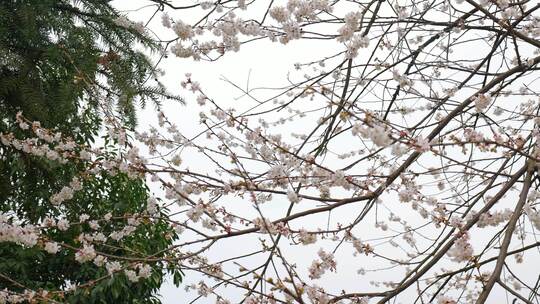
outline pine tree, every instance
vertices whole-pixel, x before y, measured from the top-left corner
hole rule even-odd
[[[104,114],[113,115],[128,129],[136,125],[136,104],[144,106],[149,102],[156,107],[163,98],[181,101],[179,97],[168,94],[159,82],[152,63],[143,52],[156,52],[160,49],[144,32],[142,26],[131,22],[119,14],[106,0],[14,0],[0,2],[0,133],[23,137],[28,136],[30,132],[18,128],[14,117],[20,112],[31,121],[39,121],[43,127],[59,132],[81,144],[92,144],[103,132]],[[52,208],[50,197],[71,181],[84,166],[79,163],[59,164],[22,153],[0,143],[0,213],[14,217],[25,223],[38,225],[47,217],[57,218],[62,217],[74,222],[84,213],[100,218],[110,211],[116,216],[139,212],[146,208],[149,190],[142,179],[129,177],[122,173],[98,175],[82,179],[83,187],[63,209]],[[65,290],[69,285],[93,281],[107,274],[106,270],[91,263],[78,263],[73,259],[74,251],[63,251],[55,255],[48,254],[38,246],[27,248],[9,242],[0,242],[0,290],[5,288],[21,292],[25,289],[40,290]],[[134,284],[121,275],[98,281],[89,288],[51,295],[58,300],[74,303],[159,303],[155,294],[162,283],[165,271],[163,263],[155,262],[151,277]],[[141,224],[133,235],[123,240],[119,248],[100,248],[114,255],[137,254],[144,256],[164,249],[171,245],[176,235],[174,231],[167,223],[158,221],[150,224]],[[76,239],[79,234],[90,229],[85,225],[76,225],[65,231],[51,229],[49,238],[76,247],[81,246]],[[111,232],[115,227],[112,223],[103,232]],[[174,276],[177,283],[181,274],[177,271]],[[114,138],[105,138],[106,142],[114,143]]]

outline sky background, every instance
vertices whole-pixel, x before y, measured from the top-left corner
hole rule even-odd
[[[183,133],[195,135],[202,130],[199,121],[200,108],[196,104],[196,96],[181,89],[180,84],[186,73],[191,73],[194,80],[198,81],[209,96],[215,98],[217,102],[225,108],[245,109],[254,102],[246,97],[228,81],[244,88],[260,88],[252,93],[261,98],[271,95],[271,91],[262,88],[277,88],[287,85],[287,75],[294,72],[294,64],[300,62],[310,62],[334,53],[338,49],[335,44],[326,44],[316,41],[296,41],[285,46],[278,43],[272,43],[265,40],[251,43],[242,47],[239,53],[230,52],[216,62],[194,61],[190,59],[181,59],[172,55],[162,60],[159,66],[165,73],[161,80],[171,92],[183,96],[186,102],[185,106],[174,103],[164,103],[164,112],[177,123]],[[366,276],[357,276],[357,270],[361,268],[376,269],[386,264],[371,264],[372,260],[351,256],[351,250],[342,250],[337,253],[338,273],[326,276],[323,280],[319,280],[316,284],[340,291],[343,287],[352,290],[373,290],[368,281],[392,279],[392,269],[371,272]],[[148,1],[130,0],[114,0],[113,4],[128,15],[131,20],[147,22],[154,12],[155,7],[145,7]],[[245,252],[245,246],[253,246],[250,240],[238,238],[231,243],[219,244],[209,254],[210,260]],[[300,269],[306,269],[315,257],[317,249],[313,247],[297,248],[300,246],[289,246],[285,240],[282,247],[298,264]],[[175,304],[188,303],[193,297],[194,293],[186,293],[182,287],[178,288],[168,282],[162,287],[161,294],[165,304]],[[161,26],[161,14],[159,13],[147,25],[155,35],[162,39],[174,39],[174,32]],[[140,111],[138,128],[142,130],[157,124],[154,109],[150,106]],[[170,16],[174,19],[181,19],[189,22],[201,17],[197,14],[169,11]],[[379,231],[369,228],[374,226],[374,221],[366,221],[363,238],[368,239],[375,238]],[[507,303],[508,295],[499,290],[494,292],[488,303]],[[355,209],[343,208],[333,214],[332,221],[336,221],[353,213]],[[327,214],[310,218],[310,222],[300,223],[306,227],[317,226],[321,221],[327,221]],[[188,271],[185,284],[196,282],[205,278]],[[194,159],[183,159],[187,166],[200,167],[205,165],[194,156]],[[534,279],[538,273],[537,269],[522,269],[528,278]],[[401,217],[413,214],[405,207],[397,207]],[[493,230],[486,229],[484,237],[488,238]],[[232,290],[227,293],[233,298],[239,296]],[[213,303],[213,300],[206,299],[199,303]],[[397,197],[387,196],[386,199],[397,201]],[[161,193],[160,189],[154,188],[154,193]],[[516,197],[507,197],[511,202]],[[324,242],[313,246],[324,246]],[[401,297],[402,304],[407,297]],[[301,129],[301,124],[295,126]]]

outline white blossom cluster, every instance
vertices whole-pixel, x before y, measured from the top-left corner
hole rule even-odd
[[[26,289],[21,293],[13,292],[7,289],[2,289],[4,290],[0,290],[0,303],[26,303],[36,301],[47,298],[48,292],[46,291],[37,292],[32,290]]]
[[[342,42],[346,42],[352,39],[356,31],[358,31],[360,26],[360,18],[362,17],[360,13],[358,12],[348,12],[344,17],[345,24],[341,27],[339,28],[338,32],[340,36],[337,39],[337,41]]]
[[[352,134],[356,136],[356,135],[360,135],[364,138],[370,139],[376,146],[382,147],[386,147],[392,143],[392,139],[388,130],[384,125],[376,124],[372,126],[364,126],[360,124],[355,124],[352,129]]]
[[[346,42],[347,48],[346,57],[350,59],[352,59],[358,56],[359,49],[366,48],[369,46],[369,38],[364,35],[360,35],[356,34],[358,35],[354,35],[352,39],[351,38],[347,44]]]
[[[317,241],[317,235],[314,233],[310,233],[306,230],[304,229],[300,229],[298,235],[299,240],[303,245],[307,245],[316,243]]]
[[[513,214],[513,210],[507,208],[507,209],[502,210],[493,212],[489,212],[481,214],[477,223],[477,226],[481,228],[489,226],[497,226],[508,221]]]
[[[39,229],[33,225],[21,225],[16,223],[17,221],[16,219],[11,217],[5,213],[0,213],[0,242],[11,242],[19,244],[24,246],[31,247],[35,246],[37,244],[39,237]]]
[[[151,266],[144,264],[138,264],[135,269],[138,269],[138,273],[136,270],[129,269],[125,269],[124,272],[129,281],[133,282],[137,282],[142,278],[148,278],[151,276],[151,272],[152,270]],[[109,268],[111,272],[118,271],[115,266]]]
[[[462,233],[460,237],[456,239],[452,247],[448,252],[448,256],[455,262],[464,262],[469,261],[472,257],[474,253],[473,246],[469,243],[470,238],[468,233]]]
[[[39,157],[44,157],[50,160],[65,164],[70,158],[74,156],[74,151],[77,145],[72,139],[64,140],[60,132],[54,133],[41,127],[40,122],[32,122],[32,130],[35,137],[24,139],[18,139],[12,134],[0,134],[0,143],[25,153]],[[27,128],[28,124],[21,117],[21,113],[18,113],[17,117],[20,125],[24,128]]]
[[[259,228],[262,233],[265,233],[275,235],[278,233],[278,228],[267,218],[257,218],[253,220],[253,224],[258,228]]]
[[[477,112],[484,112],[486,108],[487,109],[490,104],[492,99],[490,95],[488,94],[478,94],[477,96],[473,97],[473,101]]]
[[[314,260],[308,270],[310,279],[318,279],[322,277],[326,271],[335,271],[337,265],[335,260],[333,254],[325,252],[322,248],[318,252],[319,260]]]
[[[533,208],[530,204],[526,204],[524,208],[524,211],[525,213],[529,218],[537,230],[540,230],[540,212],[535,209],[537,208]]]
[[[82,248],[78,251],[76,252],[75,256],[75,260],[81,263],[92,261],[96,256],[97,255],[93,245],[89,244],[84,244]]]
[[[328,303],[332,299],[325,293],[324,289],[316,285],[312,285],[314,286],[307,286],[306,289],[306,293],[311,302],[314,303],[324,304]]]
[[[77,177],[74,177],[70,183],[69,186],[65,186],[57,193],[52,195],[50,199],[51,203],[55,204],[53,205],[58,205],[67,200],[69,200],[73,198],[74,192],[78,191],[82,189],[82,185],[80,181]]]

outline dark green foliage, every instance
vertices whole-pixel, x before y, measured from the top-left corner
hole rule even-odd
[[[72,6],[70,1],[46,0],[0,1],[0,112],[13,115],[18,111],[23,111],[29,119],[43,122],[45,127],[54,126],[59,127],[64,126],[63,131],[69,132],[73,124],[77,124],[78,116],[85,108],[97,109],[100,102],[105,106],[114,106],[127,123],[132,125],[136,121],[132,102],[139,102],[144,105],[149,99],[157,103],[162,98],[180,99],[168,94],[160,84],[148,85],[146,81],[155,79],[152,64],[145,55],[136,49],[137,45],[153,51],[158,51],[157,45],[136,30],[135,26],[127,26],[116,21],[121,16],[105,1],[76,1],[77,6]],[[80,101],[84,95],[84,104]]]
[[[40,288],[54,290],[64,285],[66,281],[84,283],[107,275],[106,269],[97,267],[91,262],[81,264],[75,261],[73,251],[62,250],[59,254],[51,255],[37,247],[24,249],[20,246],[10,243],[0,243],[0,273],[36,290]],[[63,214],[72,222],[77,222],[79,215],[85,213],[94,218],[101,218],[113,209],[113,219],[109,222],[100,222],[102,232],[106,235],[125,226],[126,220],[117,218],[127,213],[140,212],[146,208],[147,190],[141,181],[133,180],[122,174],[98,176],[85,181],[83,190],[78,191]],[[160,303],[154,295],[163,281],[163,274],[161,270],[164,266],[160,261],[152,265],[155,270],[151,278],[132,284],[122,273],[103,280],[89,289],[81,289],[74,293],[69,293],[65,300],[71,303]],[[143,257],[164,249],[171,245],[174,233],[165,222],[155,222],[150,225],[141,224],[133,235],[114,243],[118,248],[107,246],[95,246],[98,251],[118,256]],[[81,244],[76,241],[77,236],[83,232],[89,233],[92,231],[86,223],[81,225],[73,225],[66,231],[51,229],[48,238],[79,248]]]
[[[167,93],[161,85],[156,82],[152,64],[140,50],[158,51],[157,46],[134,26],[117,22],[120,15],[104,0],[69,1],[61,0],[0,0],[0,133],[13,133],[18,139],[30,136],[32,132],[19,130],[15,122],[15,114],[20,111],[31,121],[40,121],[42,126],[57,131],[81,144],[91,144],[102,128],[102,109],[113,109],[113,113],[129,128],[135,125],[135,105],[150,102],[157,106],[162,98],[180,99]],[[129,178],[123,174],[82,177],[83,187],[64,208],[53,208],[49,200],[50,196],[57,192],[84,168],[84,163],[71,163],[63,165],[25,154],[0,144],[0,212],[14,212],[27,223],[39,224],[46,216],[61,216],[75,222],[83,212],[99,219],[109,211],[116,217],[145,210],[148,190],[142,180]],[[70,283],[83,283],[102,277],[107,272],[91,263],[78,264],[73,258],[74,251],[63,250],[61,254],[51,255],[36,247],[27,249],[12,243],[1,242],[0,247],[0,274],[6,275],[32,289],[58,290]],[[72,303],[159,303],[154,296],[163,280],[163,265],[156,261],[152,277],[133,285],[122,275],[100,281],[90,290],[83,289],[69,294],[65,300]],[[95,247],[101,252],[138,257],[164,249],[171,244],[176,234],[165,222],[141,224],[135,234],[120,241],[117,249]],[[80,248],[76,238],[82,231],[90,232],[89,226],[77,225],[66,231],[51,231],[50,238]],[[0,278],[0,289],[22,290],[11,283]],[[103,228],[105,234],[111,232],[122,220],[113,220]]]

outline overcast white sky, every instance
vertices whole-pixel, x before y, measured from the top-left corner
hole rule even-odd
[[[199,121],[199,109],[196,105],[195,96],[181,90],[180,85],[185,73],[192,73],[192,78],[199,81],[208,94],[226,108],[244,108],[252,103],[246,98],[239,99],[241,93],[222,78],[226,78],[240,86],[247,87],[249,78],[249,87],[277,87],[287,84],[286,79],[288,73],[294,71],[294,63],[312,61],[333,53],[333,49],[320,46],[320,42],[297,42],[284,46],[278,43],[271,43],[267,41],[260,41],[242,47],[239,53],[229,53],[216,62],[194,62],[189,59],[181,59],[171,56],[161,62],[160,68],[166,72],[162,80],[172,92],[185,97],[187,105],[165,104],[165,111],[169,117],[174,119],[184,133],[195,134],[200,130]],[[375,268],[383,265],[363,264],[370,260],[352,257],[350,252],[338,253],[338,274],[333,274],[316,283],[337,291],[344,287],[356,290],[370,290],[369,280],[396,279],[388,276],[391,271],[372,273],[364,278],[355,274],[360,267]],[[177,288],[168,283],[162,287],[163,303],[168,304],[177,304],[186,303],[193,298],[193,294],[188,294],[181,288]],[[223,252],[213,251],[209,257],[227,256],[250,245],[239,238],[235,243],[224,246],[217,245]],[[302,270],[308,267],[316,250],[309,248],[304,250],[290,251]],[[162,39],[174,37],[173,33],[161,26],[161,20],[159,12],[148,26]],[[142,0],[115,0],[114,5],[123,11],[142,7],[149,2]],[[144,130],[148,126],[156,123],[152,107],[141,111],[139,128]],[[146,21],[154,12],[154,7],[130,12],[128,16],[134,21]],[[493,295],[488,303],[506,303],[506,295],[499,291]],[[188,21],[200,17],[181,13],[169,12],[173,19],[179,18]],[[190,283],[204,279],[192,273],[187,273],[186,282]],[[374,237],[376,231],[371,230],[366,226],[365,240]],[[353,211],[343,207],[335,217],[344,216]],[[537,276],[538,270],[533,269],[526,271],[533,279]],[[326,220],[326,214],[319,218],[313,217],[312,221]],[[402,215],[406,216],[408,210],[403,208]],[[195,159],[191,166],[198,166]],[[254,92],[264,95],[265,91]],[[314,223],[302,223],[307,226]],[[214,303],[203,301],[200,303]],[[308,253],[312,256],[306,257]]]

